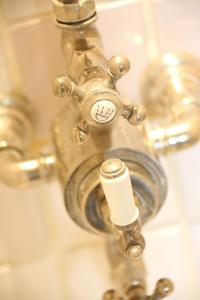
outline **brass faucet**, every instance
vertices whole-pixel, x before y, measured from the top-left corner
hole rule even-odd
[[[116,86],[117,81],[130,70],[130,62],[126,57],[114,56],[108,61],[104,55],[100,37],[94,24],[97,15],[95,10],[94,1],[65,1],[53,0],[56,24],[62,33],[61,44],[64,56],[67,74],[56,77],[53,81],[54,95],[67,98],[66,106],[55,121],[53,129],[53,136],[56,149],[60,176],[64,191],[66,208],[69,214],[78,225],[92,232],[100,234],[107,234],[108,239],[112,236],[116,242],[115,247],[119,249],[125,260],[140,261],[145,245],[145,241],[141,233],[142,226],[150,219],[154,217],[163,205],[166,194],[167,185],[165,176],[160,165],[147,146],[142,132],[146,129],[143,125],[146,118],[146,113],[143,106],[126,102],[120,95]],[[134,296],[131,288],[132,298],[127,295],[130,299],[139,299]],[[87,10],[84,9],[91,2]],[[104,298],[108,298],[108,292]]]
[[[65,193],[65,201],[68,212],[77,224],[89,230],[116,234],[119,240],[119,246],[123,254],[131,258],[139,258],[142,254],[146,243],[141,233],[141,227],[157,210],[162,205],[165,195],[166,185],[164,175],[158,163],[148,157],[149,161],[144,167],[144,153],[137,152],[134,160],[134,150],[143,148],[143,152],[149,152],[143,142],[140,130],[132,125],[141,127],[146,117],[145,109],[140,105],[134,105],[130,102],[126,103],[119,93],[116,87],[116,82],[130,70],[130,62],[126,57],[114,56],[108,61],[104,56],[100,37],[96,28],[93,24],[96,19],[95,5],[90,5],[88,11],[84,11],[88,1],[64,2],[56,0],[53,3],[55,10],[55,22],[62,32],[61,44],[66,65],[67,75],[56,77],[53,81],[53,90],[56,96],[67,98],[66,107],[55,122],[53,129],[53,134],[57,152],[64,151],[68,156],[58,155],[61,159],[60,164],[60,174],[62,174]],[[126,162],[131,172],[137,172],[135,164],[140,163],[143,170],[138,170],[139,178],[137,184],[133,174],[128,180],[130,184],[124,188],[132,194],[132,183],[134,187],[136,205],[140,211],[140,215],[130,221],[125,219],[123,225],[110,221],[110,214],[99,177],[100,166],[102,178],[107,173],[102,170],[108,167],[111,177],[116,178],[120,168],[124,170],[125,166],[121,159]],[[156,185],[159,192],[152,197],[150,185],[156,173],[163,178],[162,182],[158,179]],[[134,148],[132,142],[133,131],[137,133],[138,139]],[[76,16],[72,21],[72,14],[68,15],[69,11],[73,11]],[[140,181],[143,185],[143,192],[139,191]],[[154,173],[148,177],[147,173],[150,169]],[[63,127],[68,128],[68,132],[64,134]],[[156,172],[152,170],[151,164],[155,165]],[[129,121],[124,124],[123,118]],[[78,183],[75,177],[80,181],[82,186]],[[81,174],[84,169],[87,174]],[[146,187],[146,196],[143,195]],[[92,17],[88,20],[88,14]],[[78,193],[81,187],[82,192]],[[150,204],[151,200],[155,204]],[[128,211],[128,206],[124,205]]]
[[[146,296],[146,278],[142,258],[145,242],[142,232],[143,225],[155,217],[164,204],[167,191],[167,179],[158,159],[158,157],[190,146],[199,141],[200,116],[199,112],[200,76],[200,61],[192,55],[167,53],[150,65],[144,76],[142,84],[142,99],[144,106],[133,104],[122,97],[117,88],[117,82],[130,70],[130,63],[127,58],[119,55],[107,60],[104,54],[100,36],[94,24],[97,18],[94,0],[52,0],[55,16],[54,21],[62,33],[61,43],[66,67],[66,74],[56,77],[53,81],[53,91],[56,96],[66,98],[66,105],[53,122],[51,140],[54,150],[47,154],[41,149],[33,152],[33,111],[27,99],[19,92],[0,95],[0,179],[7,185],[20,188],[29,187],[57,176],[62,185],[66,210],[75,223],[89,232],[105,236],[110,249],[108,254],[120,291],[111,290],[104,295],[104,300],[158,300],[169,295],[174,290],[170,280],[164,279],[158,281],[153,296]]]
[[[146,271],[144,263],[142,259],[134,260],[129,260],[125,257],[121,255],[117,248],[116,240],[110,238],[107,242],[107,252],[111,267],[111,272],[112,278],[114,282],[118,288],[118,290],[114,290],[114,289],[106,291],[103,296],[103,300],[159,300],[171,295],[174,289],[174,286],[171,280],[167,278],[163,278],[158,281],[155,288],[153,293],[151,296],[147,296]]]
[[[126,103],[117,90],[116,85],[117,81],[129,71],[130,67],[130,62],[126,57],[120,56],[114,56],[108,61],[104,55],[99,34],[96,28],[93,24],[96,14],[94,5],[90,5],[88,9],[92,18],[88,26],[88,12],[83,9],[89,2],[90,4],[94,1],[85,1],[73,3],[67,2],[53,1],[56,15],[56,23],[62,30],[62,47],[66,64],[66,69],[69,76],[60,76],[54,79],[53,84],[53,88],[54,94],[60,97],[66,97],[72,101],[76,101],[79,107],[80,113],[80,122],[72,129],[72,138],[75,143],[83,143],[87,142],[91,131],[94,131],[96,127],[103,130],[107,127],[113,125],[120,117],[124,117],[133,125],[140,125],[145,120],[146,116],[145,110],[142,106],[134,105],[130,103]],[[85,21],[77,19],[73,23],[71,19],[71,13],[68,18],[67,11],[79,9],[78,17],[86,12]],[[66,15],[64,23],[62,15]],[[56,10],[59,6],[59,11]]]
[[[191,54],[185,53],[166,53],[151,63],[144,74],[142,86],[142,96],[143,102],[147,110],[149,119],[147,132],[148,132],[147,136],[151,149],[158,155],[164,155],[185,149],[192,146],[198,142],[200,138],[200,131],[199,133],[200,121],[200,60]]]

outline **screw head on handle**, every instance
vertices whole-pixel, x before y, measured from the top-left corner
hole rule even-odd
[[[161,279],[157,282],[156,287],[154,294],[161,298],[164,298],[170,295],[174,290],[174,286],[171,280],[167,278],[163,278]]]
[[[103,296],[103,300],[124,300],[123,297],[121,297],[117,291],[113,290],[108,290],[108,292],[107,290]]]
[[[123,115],[125,119],[127,119],[130,124],[135,126],[140,125],[145,121],[147,115],[146,110],[143,105],[133,105],[129,104],[124,106],[124,110]]]
[[[131,65],[130,66],[130,62],[127,57],[121,56],[113,56],[109,61],[108,63],[109,67],[109,74],[117,80],[121,78],[129,72]]]
[[[142,256],[145,248],[145,240],[141,232],[140,224],[139,223],[139,219],[132,224],[126,227],[117,228],[121,231],[121,233],[119,241],[119,247],[122,254],[131,260],[136,260],[141,259]]]
[[[135,245],[131,246],[127,249],[126,254],[130,260],[136,260],[141,259],[143,253],[143,249],[141,245]]]
[[[66,76],[62,75],[57,77],[53,80],[52,85],[54,95],[61,97],[62,97],[69,96],[67,97],[75,96],[79,101],[83,99],[84,97],[84,95],[82,89],[78,86]]]
[[[73,94],[74,84],[67,76],[59,76],[55,78],[54,77],[52,85],[53,89],[54,95],[61,97],[67,96],[71,96]]]
[[[86,123],[88,122],[83,121],[83,122],[76,126],[72,129],[72,133],[71,138],[73,143],[80,145],[85,143],[89,140],[90,136],[90,129],[88,124]]]
[[[101,171],[102,176],[105,176],[107,178],[112,178],[117,177],[124,173],[125,169],[125,164],[119,159],[108,159],[110,160],[106,160],[101,166],[100,173]]]

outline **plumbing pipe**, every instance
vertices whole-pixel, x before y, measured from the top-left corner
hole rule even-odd
[[[142,87],[142,95],[144,104],[147,110],[148,118],[148,122],[146,123],[147,137],[150,147],[158,154],[165,155],[169,153],[185,149],[193,145],[199,141],[200,135],[199,129],[200,127],[200,103],[199,99],[200,91],[200,60],[191,54],[183,53],[166,53],[161,58],[150,64],[145,74]]]
[[[190,113],[191,111],[190,109],[185,116],[176,122],[169,123],[162,125],[157,128],[151,129],[148,131],[148,135],[150,147],[154,149],[157,154],[164,155],[181,150],[187,149],[188,148],[199,142],[200,136],[200,106],[195,113]]]
[[[52,155],[39,155],[35,157],[28,159],[24,158],[21,152],[16,149],[12,148],[6,148],[8,147],[0,149],[0,180],[9,186],[16,188],[22,188],[32,187],[37,185],[45,180],[50,180],[55,173],[55,157]]]

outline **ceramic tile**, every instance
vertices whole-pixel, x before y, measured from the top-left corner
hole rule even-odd
[[[23,192],[9,189],[1,185],[0,236],[0,262],[12,262],[16,264],[12,272],[7,266],[0,269],[0,299],[5,300],[45,300],[62,300],[66,298],[78,300],[87,294],[87,299],[101,299],[102,293],[112,285],[109,266],[105,255],[103,242],[98,238],[78,228],[71,220],[65,210],[63,198],[60,188],[56,182],[39,188]],[[164,163],[169,181],[169,194],[165,205],[155,220],[146,227],[145,234],[147,245],[145,256],[148,272],[149,288],[151,292],[157,279],[164,276],[172,278],[175,283],[176,291],[169,299],[184,300],[199,300],[200,293],[197,280],[197,272],[200,268],[199,247],[199,223],[191,226],[192,244],[187,229],[186,218],[199,219],[198,178],[200,168],[198,156],[199,152],[199,145],[190,150],[173,156]],[[64,104],[52,95],[51,86],[51,81],[53,77],[65,72],[64,62],[60,47],[60,32],[54,25],[51,18],[46,18],[15,27],[9,31],[16,53],[22,78],[24,91],[34,106],[37,115],[38,137],[48,137],[52,121]],[[139,101],[139,79],[147,62],[147,54],[144,43],[143,27],[140,4],[130,3],[125,6],[121,6],[99,12],[98,27],[103,37],[103,41],[107,57],[117,54],[122,54],[129,57],[133,66],[129,74],[118,83],[123,96]],[[172,1],[156,1],[156,9],[158,20],[161,44],[163,50],[176,50],[183,49],[200,55],[200,44],[195,37],[199,36],[200,27],[199,16],[199,1],[174,0]],[[14,0],[3,2],[8,20],[29,16],[49,9],[49,0],[42,1],[34,0],[27,2]],[[53,254],[55,258],[47,257],[48,252]],[[7,74],[2,74],[5,83]],[[197,257],[192,251],[193,246]],[[48,115],[45,111],[48,106]]]
[[[61,188],[59,183],[55,181],[45,187],[45,192],[42,193],[41,197],[43,197],[43,202],[44,220],[47,225],[48,230],[48,234],[51,244],[51,251],[54,251],[55,253],[64,251],[63,249],[67,250],[68,249],[80,247],[95,240],[100,240],[95,235],[87,232],[81,228],[78,227],[71,219],[68,214],[64,205],[64,197],[61,191]]]
[[[148,275],[148,279],[150,291],[154,290],[155,283],[159,278],[166,277],[172,279],[175,285],[175,291],[173,295],[168,298],[170,300],[174,299],[181,300],[198,300],[200,294],[199,285],[197,277],[195,264],[193,254],[190,249],[187,245],[188,241],[186,235],[185,229],[178,226],[173,226],[160,230],[156,230],[148,235],[146,235],[146,240],[147,246],[145,254],[145,259],[147,267]]]
[[[16,299],[23,300],[55,300],[55,299],[60,300],[64,300],[64,299],[60,282],[59,274],[57,271],[57,267],[54,259],[50,257],[39,261],[35,261],[31,263],[19,265],[13,268],[13,274],[12,274],[15,286]]]
[[[52,18],[45,18],[44,20],[31,23],[28,26],[16,27],[10,31],[10,34],[14,50],[15,51],[23,84],[23,91],[33,106],[35,117],[36,135],[41,139],[49,138],[52,122],[54,120],[65,103],[61,99],[54,96],[52,91],[51,84],[53,78],[61,74],[65,74],[65,65],[60,46],[60,32],[53,23]],[[48,106],[48,114],[46,109]]]
[[[190,228],[191,232],[192,244],[193,249],[196,261],[196,266],[198,273],[198,279],[200,275],[200,223],[195,223],[197,224],[191,224]]]
[[[16,296],[15,295],[14,284],[12,276],[12,272],[11,268],[7,265],[0,264],[0,299],[5,300],[17,300]]]
[[[80,300],[83,294],[89,300],[98,299],[96,300],[101,300],[104,292],[108,289],[113,288],[113,284],[111,280],[110,273],[111,271],[107,259],[103,242],[92,243],[91,244],[73,251],[74,252],[67,252],[60,262],[62,267],[63,285],[65,287],[66,297],[67,298],[75,300]]]
[[[177,173],[179,180],[179,185],[181,193],[181,201],[184,208],[185,215],[191,220],[196,219],[200,219],[200,213],[199,188],[199,183],[200,163],[199,156],[200,150],[200,146],[199,144],[186,151],[180,153],[177,157]]]
[[[23,261],[39,257],[47,252],[49,247],[47,233],[42,214],[41,205],[41,198],[39,198],[38,189],[32,189],[25,191],[21,191],[5,187],[3,184],[0,186],[1,194],[0,225],[0,234],[6,256],[6,260],[10,263]]]
[[[197,37],[199,36],[200,30],[199,14],[198,13],[200,9],[200,2],[195,0],[188,1],[186,0],[174,0],[172,1],[161,1],[155,4],[156,11],[156,15],[158,22],[158,30],[160,38],[161,46],[163,52],[168,51],[173,51],[190,52],[199,56],[200,44]]]
[[[130,60],[131,64],[131,69],[127,75],[118,82],[119,87],[122,95],[131,99],[135,101],[139,101],[139,90],[140,78],[143,70],[146,63],[146,54],[144,46],[144,41],[142,24],[142,17],[141,13],[140,4],[136,3],[129,3],[129,4],[100,12],[97,24],[101,34],[102,34],[104,47],[105,47],[105,52],[108,58],[114,55],[118,55],[119,54],[127,56]]]
[[[151,229],[155,227],[163,227],[167,225],[177,224],[181,221],[182,215],[179,204],[179,198],[180,196],[178,192],[178,187],[172,176],[176,170],[176,166],[174,163],[174,161],[169,164],[169,159],[162,159],[161,164],[166,175],[168,183],[168,189],[167,196],[165,200],[164,204],[157,216],[146,225],[145,228],[147,230]]]
[[[1,92],[5,93],[9,91],[10,91],[11,88],[10,77],[7,71],[6,58],[4,48],[0,39],[0,66],[1,72],[0,79],[1,77],[0,84],[0,88]]]
[[[4,241],[3,242],[2,238],[0,238],[0,265],[2,265],[8,262],[7,254],[6,251]]]
[[[29,0],[29,2],[22,0],[19,1],[15,0],[10,1],[2,0],[2,9],[7,20],[11,21],[19,19],[26,17],[26,18],[35,15],[52,10],[51,1],[49,0],[42,0],[44,1],[36,0]],[[95,0],[98,11],[101,10],[109,9],[117,7],[122,7],[126,4],[137,2],[139,1],[137,0]]]
[[[19,1],[15,0],[10,1],[4,0],[2,0],[2,9],[5,16],[7,20],[19,19],[20,18],[26,17],[31,15],[40,13],[47,10],[51,9],[51,2],[48,0],[42,0],[44,1],[36,0],[28,0],[30,1],[22,0]]]
[[[196,145],[190,149],[172,155],[166,159],[165,168],[167,175],[169,183],[169,191],[166,203],[158,216],[151,224],[158,224],[163,225],[169,223],[176,223],[180,222],[183,216],[189,220],[200,219],[199,194],[198,196],[199,179],[200,163],[199,159],[199,154],[200,146]]]

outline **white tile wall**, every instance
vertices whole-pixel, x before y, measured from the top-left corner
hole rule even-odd
[[[192,241],[192,245],[195,256],[194,258],[195,258],[196,267],[198,272],[198,279],[200,275],[200,253],[199,249],[200,241],[200,222],[191,224],[190,228],[191,232]]]
[[[16,1],[18,0],[2,0],[1,3],[1,8],[7,20],[9,21],[22,18],[41,13],[47,10],[51,10],[51,2],[48,0],[41,0],[43,1],[37,0],[32,0],[28,1],[24,0]]]
[[[5,264],[1,264],[0,269],[0,299],[11,300],[16,300],[15,295],[14,283],[12,275],[13,275],[13,271],[10,266]]]
[[[148,234],[146,234],[146,238],[147,246],[145,257],[146,257],[146,263],[148,271],[149,279],[150,290],[152,291],[154,287],[157,280],[162,277],[167,277],[172,279],[175,284],[175,291],[171,297],[169,297],[169,300],[178,299],[182,300],[186,300],[190,299],[197,300],[199,299],[200,291],[198,279],[196,266],[194,264],[193,252],[190,251],[187,246],[188,241],[186,237],[187,233],[183,226],[175,225],[177,226],[170,226],[163,228],[159,228]]]
[[[63,284],[65,292],[66,299],[68,298],[76,300],[80,300],[83,294],[87,295],[87,299],[94,299],[101,300],[103,295],[104,291],[113,287],[113,283],[111,281],[109,264],[106,256],[104,244],[104,240],[100,240],[102,241],[88,243],[87,246],[84,242],[79,248],[74,248],[67,252],[62,256],[60,261],[61,265],[61,270],[63,277]]]
[[[15,266],[13,269],[12,275],[14,284],[15,292],[15,299],[24,300],[28,300],[26,299],[33,300],[37,299],[46,300],[64,300],[63,289],[62,291],[60,277],[56,266],[55,259],[47,256],[46,258],[28,263]]]
[[[114,286],[109,275],[110,271],[105,252],[103,240],[88,233],[77,227],[66,214],[59,184],[55,182],[49,185],[44,185],[39,188],[23,192],[0,186],[0,300],[62,300],[67,299],[78,300],[84,297],[89,300],[100,299],[104,290]],[[200,273],[200,226],[199,177],[200,168],[199,145],[191,149],[175,155],[163,161],[169,180],[169,191],[166,203],[156,219],[146,226],[144,230],[147,242],[145,257],[148,273],[149,292],[153,290],[156,280],[165,275],[173,279],[176,287],[174,295],[168,299],[185,300],[200,300],[200,293],[198,281]],[[22,77],[24,91],[31,101],[36,109],[38,129],[38,136],[43,137],[48,135],[51,122],[63,105],[59,100],[52,96],[50,84],[53,77],[64,72],[64,65],[60,49],[60,35],[49,17],[44,17],[21,23],[9,28],[9,34],[13,43]],[[139,96],[138,87],[142,72],[147,62],[147,53],[144,45],[143,24],[140,5],[128,0],[122,3],[114,0],[113,4],[120,3],[116,8],[112,6],[100,13],[98,24],[108,57],[119,53],[127,55],[130,59],[133,66],[129,74],[121,80],[119,86],[124,95],[138,102]],[[200,5],[198,0],[165,0],[156,2],[156,7],[162,51],[184,49],[200,55],[200,43],[198,39],[200,29],[199,12]],[[30,1],[2,0],[3,8],[8,21],[14,20],[47,11],[50,7],[50,1],[42,1],[34,0]],[[1,75],[1,82],[5,82],[2,77],[3,71]]]
[[[39,258],[47,252],[49,247],[46,224],[44,222],[42,207],[42,198],[37,189],[35,189],[24,191],[13,190],[1,185],[1,191],[0,228],[0,239],[3,245],[4,257],[3,263],[18,263],[33,259]]]

